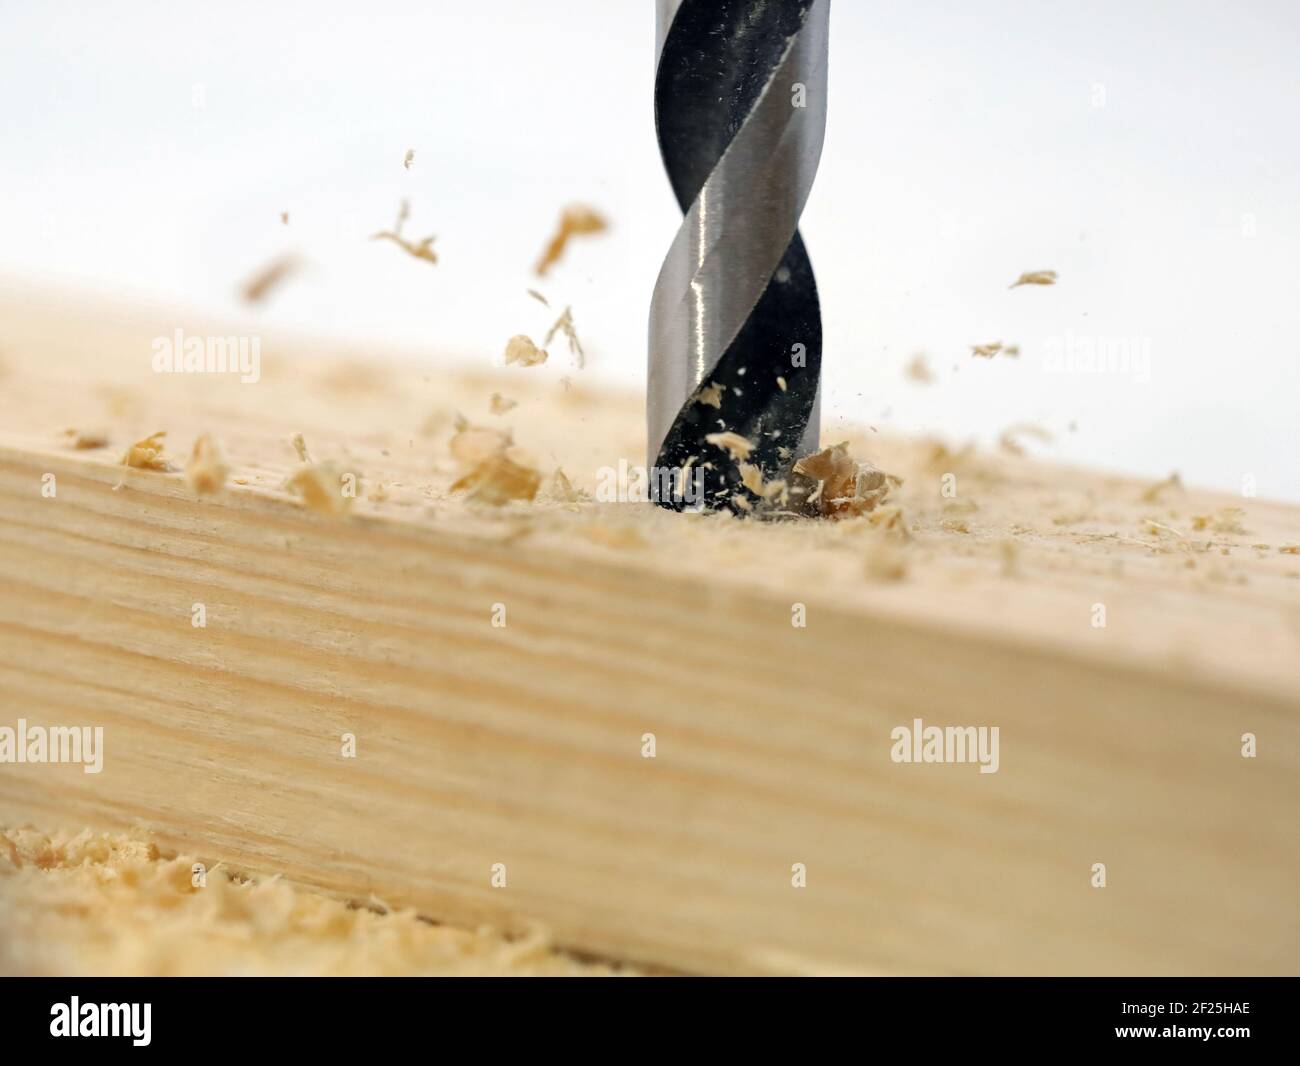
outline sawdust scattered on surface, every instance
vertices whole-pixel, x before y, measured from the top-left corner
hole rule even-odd
[[[513,500],[533,501],[541,485],[541,474],[531,456],[514,444],[510,433],[490,428],[473,426],[460,417],[448,448],[463,474],[451,486],[452,492],[466,492],[471,499],[494,506],[500,506]]]
[[[310,510],[326,515],[339,516],[348,512],[354,499],[343,492],[344,472],[333,462],[326,461],[318,463],[306,463],[293,472],[285,483],[285,488],[291,493],[299,497]]]
[[[1209,530],[1220,533],[1245,535],[1248,531],[1242,526],[1242,520],[1245,516],[1245,509],[1238,507],[1223,507],[1216,513],[1205,515],[1196,515],[1192,517],[1192,528],[1196,531]]]
[[[498,392],[493,392],[490,398],[489,405],[490,412],[495,415],[502,415],[514,409],[517,405],[517,401],[504,396]]]
[[[75,450],[92,450],[106,447],[110,441],[107,431],[99,429],[91,430],[79,430],[75,428],[69,428],[64,431],[65,435],[71,438],[71,447]]]
[[[288,211],[282,211],[280,214],[280,219],[283,225],[289,225],[289,220],[290,216]]]
[[[544,349],[540,348],[526,335],[521,334],[511,337],[507,343],[504,355],[506,365],[517,365],[525,367],[529,367],[545,363],[548,358],[548,352]]]
[[[544,306],[549,308],[550,304],[547,298],[541,293],[534,289],[530,288],[526,290],[526,294],[542,304]]]
[[[120,461],[122,465],[139,469],[162,471],[169,471],[173,468],[163,454],[165,447],[163,439],[166,435],[166,431],[158,431],[138,441],[130,446]]]
[[[30,829],[0,829],[0,974],[14,976],[271,976],[275,975],[360,976],[444,975],[577,976],[638,975],[634,969],[580,961],[555,949],[540,926],[520,938],[509,938],[488,927],[469,932],[424,921],[412,910],[391,910],[375,899],[360,907],[293,886],[277,878],[252,880],[234,876],[217,863],[195,885],[194,856],[166,857],[150,842],[129,836],[88,832],[49,835]]]
[[[297,256],[286,254],[275,259],[259,270],[244,283],[240,290],[242,298],[246,303],[255,305],[264,302],[272,292],[300,270],[301,263]],[[287,225],[287,214],[281,218]]]
[[[293,448],[300,462],[309,464],[312,460],[303,435],[301,432],[294,432],[290,438],[290,443]]]
[[[415,157],[415,153],[413,149],[408,149],[405,154],[403,161],[403,167],[408,170],[410,169]]]
[[[563,209],[555,231],[534,268],[539,277],[543,276],[562,258],[570,240],[575,236],[598,234],[608,229],[608,222],[604,216],[593,208],[576,203]]]
[[[196,438],[185,471],[186,480],[193,491],[200,495],[209,495],[217,492],[223,487],[229,472],[222,458],[219,448],[209,435],[204,434]]]
[[[1175,490],[1182,491],[1184,487],[1180,475],[1176,472],[1172,472],[1167,479],[1153,484],[1144,489],[1139,498],[1141,502],[1153,503],[1158,501],[1164,492],[1168,490]]]
[[[583,494],[573,486],[563,469],[558,467],[552,476],[549,494],[551,498],[563,503],[575,503],[583,498]]]
[[[1045,286],[1054,285],[1058,278],[1057,272],[1052,270],[1035,271],[1023,272],[1016,281],[1009,286],[1010,290],[1024,285],[1038,285]]]
[[[386,240],[396,244],[411,256],[433,264],[438,263],[438,257],[432,246],[437,237],[432,235],[413,242],[402,236],[401,231],[409,215],[409,201],[402,200],[397,219],[392,230],[382,230],[372,234],[370,240]]]

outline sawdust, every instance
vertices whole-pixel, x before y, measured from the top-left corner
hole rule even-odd
[[[336,464],[327,461],[319,463],[307,463],[296,470],[285,483],[285,489],[301,498],[306,507],[318,513],[331,516],[339,516],[348,512],[353,502],[353,497],[344,493],[344,473]]]
[[[512,500],[533,501],[541,484],[540,472],[513,448],[506,452],[486,459],[452,484],[452,491],[468,493],[469,498],[494,506],[500,506]]]
[[[223,487],[229,471],[223,461],[216,443],[207,435],[201,435],[195,441],[185,471],[187,482],[196,494],[205,495],[216,493]]]
[[[1026,454],[1026,450],[1017,438],[1022,436],[1031,437],[1045,443],[1050,443],[1053,439],[1052,433],[1039,426],[1028,423],[1023,423],[1007,427],[999,437],[999,445],[1002,451],[1007,454],[1022,457]]]
[[[385,240],[393,242],[413,257],[434,264],[438,262],[437,255],[431,247],[437,236],[429,236],[416,241],[411,241],[401,235],[401,230],[409,215],[409,201],[402,200],[397,219],[392,230],[379,231],[371,235],[371,240]]]
[[[110,441],[108,433],[103,430],[81,430],[70,428],[65,431],[65,436],[71,437],[71,447],[75,450],[92,450],[106,447]]]
[[[1183,491],[1184,487],[1180,475],[1176,472],[1172,472],[1169,477],[1148,487],[1141,493],[1139,498],[1140,502],[1154,503],[1159,501],[1162,494],[1168,490],[1174,490]]]
[[[119,462],[123,465],[139,469],[162,471],[169,471],[173,468],[163,454],[165,447],[162,438],[166,436],[166,431],[159,431],[132,444]]]
[[[1192,516],[1192,528],[1196,531],[1203,531],[1207,529],[1220,533],[1245,535],[1249,532],[1242,526],[1241,522],[1245,515],[1244,509],[1237,507],[1225,507],[1213,514]]]
[[[738,462],[748,459],[755,445],[742,435],[730,431],[707,434],[705,438],[706,442],[728,452],[733,460]]]
[[[563,312],[549,330],[544,340],[544,345],[549,346],[558,331],[566,337],[571,354],[575,355],[577,359],[577,364],[580,368],[585,366],[585,353],[577,335],[573,320],[571,306],[566,306]]]
[[[415,153],[413,149],[408,149],[405,154],[403,161],[403,165],[404,169],[408,170],[410,169],[415,157]]]
[[[495,392],[490,396],[489,406],[490,412],[495,415],[502,415],[514,409],[518,402],[499,393]]]
[[[343,976],[447,975],[573,976],[638,975],[636,970],[580,961],[556,951],[540,926],[513,940],[487,927],[469,931],[431,924],[411,910],[391,910],[374,898],[361,907],[291,886],[277,878],[247,880],[214,863],[202,878],[194,873],[194,856],[166,857],[150,842],[134,837],[91,833],[47,835],[27,828],[0,832],[0,974],[28,976]]]
[[[1038,285],[1045,286],[1054,285],[1058,278],[1057,272],[1053,270],[1023,272],[1016,281],[1009,286],[1010,290],[1023,285]]]
[[[905,377],[909,380],[922,384],[931,384],[936,380],[935,376],[928,363],[927,358],[924,353],[917,353],[909,361],[904,369]]]
[[[299,271],[301,264],[295,255],[284,255],[272,261],[252,276],[241,288],[241,295],[244,301],[250,304],[259,304],[265,301],[272,292],[290,277]],[[287,215],[282,218],[287,223]]]
[[[1004,349],[1001,341],[996,341],[981,345],[971,345],[971,353],[973,357],[977,357],[991,359]]]
[[[504,355],[506,365],[519,365],[525,367],[529,367],[545,363],[548,358],[548,351],[540,348],[526,335],[519,334],[512,337],[507,343]]]
[[[699,389],[695,398],[695,402],[704,405],[713,407],[720,410],[722,405],[722,397],[724,392],[723,385],[716,383],[712,383]]]
[[[571,239],[576,236],[598,234],[608,229],[608,222],[598,211],[588,206],[578,204],[566,207],[562,212],[554,234],[546,246],[534,269],[536,274],[540,277],[545,275],[553,265],[561,259]]]
[[[856,461],[850,453],[846,443],[838,443],[797,461],[792,472],[818,484],[806,500],[807,505],[817,504],[821,515],[832,518],[846,518],[864,515],[876,509],[902,483],[900,479],[877,468],[870,463]]]
[[[575,503],[584,498],[584,494],[580,493],[572,484],[561,468],[557,468],[552,476],[548,495],[553,499],[562,503]]]
[[[290,443],[294,450],[300,462],[307,463],[312,462],[311,457],[306,445],[304,437],[301,432],[295,432],[290,438]]]
[[[535,289],[530,288],[525,291],[529,296],[536,300],[548,308],[550,307],[549,302],[545,296]]]
[[[463,473],[451,486],[453,492],[466,492],[471,499],[494,506],[500,506],[512,500],[534,500],[541,485],[541,475],[530,455],[513,444],[511,433],[494,429],[474,426],[459,417],[449,446],[452,456]]]

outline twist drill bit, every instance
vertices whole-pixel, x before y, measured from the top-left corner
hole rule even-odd
[[[797,228],[819,161],[825,129],[828,0],[658,0],[656,127],[663,162],[684,219],[657,278],[651,306],[647,416],[652,498],[674,510],[690,505],[748,511],[759,498],[739,468],[745,447],[729,437],[730,451],[705,440],[712,433],[735,433],[753,445],[744,461],[757,467],[765,483],[784,476],[795,459],[816,448],[819,431],[819,387],[822,337],[819,300],[813,270]]]

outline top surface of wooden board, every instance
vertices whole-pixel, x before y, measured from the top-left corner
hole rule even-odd
[[[122,492],[193,495],[180,471],[197,435],[216,439],[231,471],[224,491],[257,506],[302,511],[284,482],[302,464],[289,438],[300,432],[312,458],[357,474],[361,491],[348,517],[305,516],[316,521],[496,545],[523,566],[556,553],[581,559],[592,571],[635,571],[709,595],[710,586],[739,587],[782,604],[820,604],[1056,650],[1066,655],[1300,701],[1300,507],[1132,479],[884,433],[823,430],[824,444],[846,438],[854,455],[904,479],[888,503],[901,509],[893,530],[868,520],[775,522],[742,521],[723,515],[672,514],[643,503],[600,501],[601,484],[644,461],[640,398],[585,385],[579,370],[558,379],[552,368],[460,367],[372,361],[339,346],[260,337],[260,379],[246,384],[231,374],[154,372],[152,362],[156,337],[223,335],[220,328],[169,309],[117,311],[98,305],[75,310],[66,296],[0,295],[0,448],[48,456],[53,469],[74,469],[122,485]],[[458,414],[474,425],[510,431],[544,476],[538,499],[495,507],[470,502],[450,488],[460,472],[448,449]],[[162,430],[174,472],[124,469],[119,461],[128,444]],[[68,431],[104,433],[105,447],[77,450]],[[552,476],[562,468],[578,498],[557,492]],[[500,415],[489,410],[494,392],[516,404]]]

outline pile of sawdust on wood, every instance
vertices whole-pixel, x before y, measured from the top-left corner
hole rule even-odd
[[[378,912],[293,887],[280,880],[251,881],[233,877],[218,866],[207,872],[205,887],[194,887],[193,857],[164,858],[153,844],[133,837],[91,833],[48,835],[29,829],[0,831],[0,975],[251,975],[437,975],[598,976],[633,972],[579,961],[554,950],[542,930],[513,941],[488,928],[473,932],[430,924],[409,911]]]

